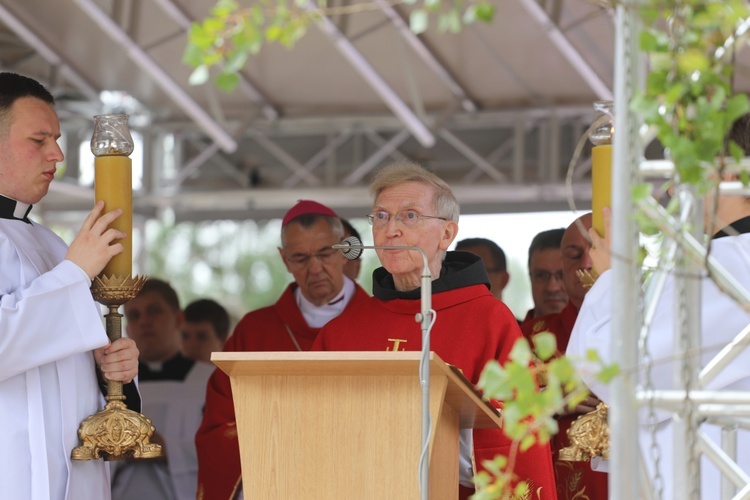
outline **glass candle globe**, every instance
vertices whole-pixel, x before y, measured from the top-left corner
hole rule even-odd
[[[594,122],[596,126],[589,134],[590,141],[595,145],[599,145],[612,144],[614,129],[614,105],[612,101],[598,101],[594,102],[595,116]]]
[[[133,152],[134,146],[133,140],[128,127],[128,114],[109,114],[94,116],[95,124],[95,129],[91,139],[90,146],[92,153],[96,156],[128,156]]]

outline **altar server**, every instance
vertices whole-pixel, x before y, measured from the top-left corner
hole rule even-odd
[[[51,231],[29,218],[32,207],[45,196],[64,154],[56,142],[61,133],[52,95],[35,80],[12,73],[0,73],[0,498],[32,500],[106,500],[110,498],[108,464],[101,460],[71,461],[71,450],[79,444],[77,432],[80,422],[103,407],[102,387],[106,379],[129,382],[136,376],[138,352],[133,340],[122,338],[110,344],[103,326],[102,317],[89,289],[92,280],[112,257],[124,250],[117,241],[126,235],[107,226],[122,213],[118,210],[102,215],[103,202],[97,202],[69,248]],[[138,409],[137,392],[128,391],[130,408]]]

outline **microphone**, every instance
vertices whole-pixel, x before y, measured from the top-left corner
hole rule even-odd
[[[344,239],[341,244],[332,245],[332,248],[340,250],[345,257],[350,260],[356,259],[364,249],[401,250],[410,250],[417,251],[421,254],[423,261],[423,268],[421,278],[420,296],[421,302],[421,312],[416,314],[415,320],[421,324],[422,336],[422,345],[419,374],[422,391],[422,450],[420,460],[419,477],[421,496],[423,500],[428,498],[428,471],[427,452],[429,447],[430,423],[429,395],[430,389],[430,368],[429,364],[430,344],[430,333],[433,314],[431,306],[431,273],[428,260],[424,250],[416,246],[366,246],[355,236],[351,236]]]
[[[358,258],[361,254],[364,247],[362,245],[360,240],[355,236],[351,236],[344,239],[341,244],[333,245],[332,248],[340,250],[346,259],[350,260],[354,260]]]

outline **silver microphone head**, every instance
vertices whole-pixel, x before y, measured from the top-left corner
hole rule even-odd
[[[350,236],[345,238],[340,245],[335,245],[335,247],[340,249],[346,259],[350,260],[354,260],[358,258],[362,252],[362,248],[358,248],[362,246],[361,241],[355,236]]]

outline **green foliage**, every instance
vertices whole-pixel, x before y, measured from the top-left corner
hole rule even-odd
[[[366,1],[352,4],[346,7],[328,7],[326,0],[311,2],[305,0],[258,0],[244,7],[236,0],[218,0],[208,17],[201,21],[193,23],[189,31],[188,42],[183,55],[183,62],[194,69],[189,79],[191,85],[200,85],[210,81],[211,67],[219,70],[213,81],[217,88],[229,92],[234,91],[240,80],[239,73],[251,55],[257,54],[265,43],[278,43],[287,48],[291,48],[304,36],[311,24],[322,15],[350,14],[378,8],[376,4]],[[490,0],[401,0],[404,4],[415,5],[409,16],[410,29],[416,34],[421,34],[429,28],[431,17],[437,18],[438,32],[459,33],[464,25],[478,21],[491,23],[496,9]]]
[[[542,332],[532,338],[533,350],[525,338],[518,339],[512,349],[508,361],[502,365],[494,361],[488,363],[480,377],[479,386],[486,396],[502,403],[503,426],[505,434],[515,442],[508,457],[498,456],[492,461],[483,463],[487,472],[480,472],[475,479],[478,491],[473,498],[479,500],[522,498],[528,493],[528,486],[513,475],[513,468],[516,454],[538,443],[546,443],[559,430],[554,415],[566,408],[572,409],[589,395],[588,391],[579,378],[571,360],[564,356],[553,356],[557,353],[556,338],[549,332]],[[598,363],[603,377],[609,380],[617,374],[617,366],[606,366],[595,354],[591,360]],[[545,383],[540,389],[537,379],[544,379]]]
[[[715,170],[715,157],[725,154],[725,138],[735,120],[750,110],[746,94],[733,94],[732,81],[733,68],[731,55],[734,32],[739,23],[750,14],[746,5],[742,1],[699,0],[687,0],[678,3],[659,0],[646,0],[636,7],[643,20],[644,27],[640,37],[640,48],[649,55],[650,68],[645,90],[632,101],[631,107],[641,115],[647,124],[655,127],[658,137],[672,159],[681,182],[700,184],[705,182]],[[729,152],[735,159],[743,155],[736,144],[729,144]]]

